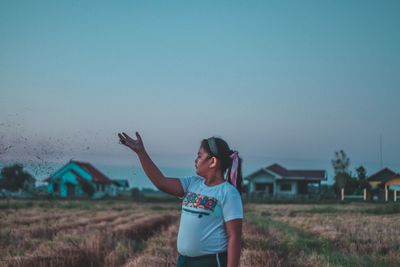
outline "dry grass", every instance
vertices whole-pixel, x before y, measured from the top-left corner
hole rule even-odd
[[[168,267],[176,266],[176,262],[178,255],[176,248],[176,244],[178,231],[178,221],[167,228],[163,231],[161,231],[151,238],[146,242],[146,247],[143,252],[137,257],[129,260],[123,267],[140,267],[144,266],[149,267],[155,267],[164,266]]]
[[[98,210],[94,209],[83,211],[54,209],[50,211],[35,209],[36,213],[28,212],[24,209],[3,214],[2,227],[0,231],[0,259],[0,266],[84,266],[120,266],[141,251],[145,240],[154,234],[177,220],[178,214],[175,210],[171,212],[165,211],[153,211],[147,207],[140,206],[139,208],[123,210],[119,207],[104,210],[104,206],[100,206]],[[166,205],[164,209],[168,210],[170,206]],[[18,223],[13,224],[10,222],[16,222],[19,217]],[[26,216],[24,219],[18,216]]]
[[[83,211],[61,211],[55,214],[54,213],[46,214],[44,210],[38,209],[33,209],[29,210],[24,210],[3,216],[0,222],[0,227],[21,226],[29,226],[34,224],[43,223],[51,223],[56,221],[62,218],[73,217],[78,217],[88,212]]]
[[[381,260],[391,262],[400,262],[400,227],[399,229],[400,216],[374,216],[368,215],[358,216],[353,214],[329,215],[314,214],[312,215],[298,215],[295,217],[285,217],[279,218],[281,221],[300,228],[314,234],[333,241],[337,244],[337,249],[349,255],[357,254],[362,255],[369,255]]]
[[[135,211],[129,211],[125,213],[119,212],[105,212],[102,211],[98,212],[86,212],[86,214],[74,213],[70,212],[65,214],[60,213],[65,217],[59,217],[49,222],[50,221],[37,220],[35,224],[25,225],[18,224],[14,226],[4,227],[0,230],[0,243],[6,247],[8,251],[12,251],[10,255],[15,255],[16,251],[20,252],[16,255],[25,254],[31,250],[30,243],[36,243],[40,240],[52,240],[59,234],[65,234],[69,232],[73,232],[80,231],[85,232],[89,230],[85,228],[99,228],[98,225],[102,224],[107,228],[107,224],[119,218],[126,218],[133,220],[135,216],[138,217]],[[4,251],[0,254],[0,255],[4,255]]]
[[[370,215],[362,212],[364,208],[376,207],[376,205],[368,204],[361,204],[320,206],[310,205],[255,205],[251,207],[259,214],[270,217],[275,220],[295,227],[328,241],[334,245],[334,249],[350,257],[356,255],[361,257],[366,255],[376,261],[392,265],[400,264],[400,214],[388,215]]]
[[[93,207],[80,209],[77,201],[72,208],[37,208],[39,207],[0,210],[0,266],[39,266],[43,267],[62,266],[123,266],[127,267],[142,266],[175,266],[177,257],[176,242],[178,227],[178,213],[176,204],[135,204],[125,203],[109,204],[93,201]],[[350,266],[400,266],[400,215],[370,215],[360,211],[375,206],[368,205],[274,205],[257,204],[246,206],[241,257],[241,267],[275,266],[290,267],[348,266],[347,262],[357,263]],[[251,214],[255,215],[261,223],[251,224]],[[328,244],[328,252],[317,248],[321,244]],[[366,261],[357,259],[353,261],[351,257],[365,257],[369,257]],[[336,257],[348,258],[348,261],[336,261]]]
[[[172,214],[166,214],[165,213],[150,216],[141,218],[129,223],[117,226],[112,232],[115,235],[123,237],[138,239],[145,239],[152,235],[156,231],[162,227],[170,224],[177,217],[177,213],[175,212]]]
[[[290,240],[296,237],[289,237],[284,233],[274,228],[263,228],[257,227],[245,221],[243,229],[243,242],[241,258],[241,266],[246,266],[250,267],[259,266],[266,266],[305,267],[326,267],[330,266],[320,255],[314,254],[308,255],[294,250],[290,251],[287,251],[286,244],[287,240]]]
[[[274,243],[278,242],[279,238],[279,232],[267,232],[257,228],[255,226],[248,223],[244,223],[243,228],[243,239],[241,257],[241,266],[254,266],[277,267],[283,266],[283,259],[279,257],[277,252],[272,249]]]

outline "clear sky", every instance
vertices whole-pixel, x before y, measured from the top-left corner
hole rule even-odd
[[[324,168],[331,160],[335,151],[343,148],[355,163],[380,164],[380,136],[382,136],[383,164],[400,172],[400,15],[400,1],[339,1],[70,1],[29,1],[1,0],[0,5],[0,139],[3,159],[16,157],[81,158],[113,163],[132,161],[129,152],[117,144],[116,132],[141,132],[149,152],[162,164],[192,166],[201,139],[214,135],[224,137],[251,166],[293,161],[296,168],[313,166]]]

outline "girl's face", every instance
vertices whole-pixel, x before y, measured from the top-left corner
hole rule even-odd
[[[209,162],[211,158],[210,158],[208,153],[201,147],[200,147],[197,154],[197,159],[196,157],[195,163],[196,173],[199,175],[204,177],[206,172],[209,170]]]

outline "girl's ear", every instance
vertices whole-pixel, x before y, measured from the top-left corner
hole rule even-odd
[[[217,164],[217,161],[216,156],[215,158],[214,156],[210,158],[210,161],[209,168],[215,168]]]

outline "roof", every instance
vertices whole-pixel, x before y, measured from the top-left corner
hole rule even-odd
[[[381,182],[386,180],[392,176],[396,174],[396,173],[388,168],[385,168],[379,171],[367,178],[367,181],[372,182],[376,181],[377,182]]]
[[[126,187],[129,188],[129,184],[128,180],[124,179],[114,179],[113,182],[114,183],[118,186],[122,187]]]
[[[251,176],[261,171],[267,172],[271,172],[279,176],[286,178],[308,178],[321,179],[325,179],[326,175],[324,170],[291,170],[287,169],[280,165],[276,163],[271,165],[264,168],[260,169],[248,176],[247,177]]]
[[[69,163],[73,163],[77,165],[84,170],[90,174],[91,174],[93,182],[99,184],[111,184],[112,180],[97,169],[89,163],[71,160]],[[70,171],[77,177],[78,181],[85,178],[83,178],[75,171],[71,169],[67,171]],[[52,174],[51,176],[43,180],[45,182],[49,182],[52,178]],[[65,168],[68,164],[64,166],[61,169]],[[59,179],[59,177],[54,177],[55,179]]]
[[[325,171],[323,170],[289,170],[285,168],[280,165],[275,163],[265,168],[281,176],[286,177],[298,177],[317,178],[325,178]]]
[[[289,171],[280,165],[276,163],[274,164],[273,164],[265,168],[266,169],[267,169],[279,175],[283,176],[287,176],[288,172]]]
[[[89,163],[76,161],[71,160],[71,161],[79,166],[84,169],[92,175],[92,180],[94,183],[103,184],[111,184],[112,182],[112,180],[105,175]]]
[[[52,177],[50,176],[46,178],[42,181],[45,182],[50,182],[52,179]],[[53,182],[55,180],[59,181],[60,179],[60,177],[55,177],[54,179],[53,177]]]

